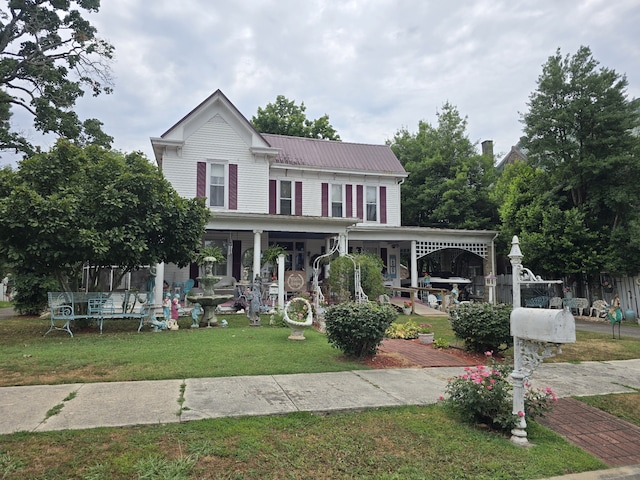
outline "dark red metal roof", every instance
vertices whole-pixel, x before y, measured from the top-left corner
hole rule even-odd
[[[406,175],[406,172],[398,159],[387,145],[377,145],[363,144],[270,134],[261,134],[264,139],[273,147],[280,150],[276,163],[342,170],[358,170],[367,172]]]

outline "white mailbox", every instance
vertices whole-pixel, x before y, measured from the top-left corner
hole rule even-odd
[[[552,309],[526,308],[520,307],[513,310],[510,316],[510,321],[511,335],[523,339],[531,340],[539,342],[558,343],[575,343],[576,339],[575,334],[575,320],[571,312],[565,309]]]

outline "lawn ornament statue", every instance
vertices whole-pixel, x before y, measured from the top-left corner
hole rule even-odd
[[[150,323],[151,323],[154,332],[162,331],[167,330],[168,326],[166,321],[160,321],[153,317]]]
[[[164,295],[163,302],[163,314],[165,322],[169,320],[170,320],[171,312],[171,301],[170,294],[168,293]]]
[[[191,328],[199,328],[199,317],[203,314],[203,310],[200,304],[196,303],[193,307],[191,311],[192,323]]]
[[[607,315],[608,320],[612,323],[612,338],[615,338],[615,324],[618,323],[618,337],[620,340],[620,332],[621,324],[623,317],[623,313],[620,306],[620,300],[618,295],[616,294],[613,299],[611,305],[608,310]]]
[[[257,275],[251,287],[246,296],[249,303],[247,311],[247,316],[250,322],[250,326],[260,326],[260,315],[262,300],[262,282],[260,277]]]
[[[180,306],[179,301],[179,296],[180,295],[176,294],[173,299],[171,303],[171,319],[177,321],[179,317],[179,310]]]

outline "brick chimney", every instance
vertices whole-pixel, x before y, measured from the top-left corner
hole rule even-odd
[[[491,140],[486,140],[481,143],[482,149],[482,155],[484,156],[488,156],[492,158],[493,158],[493,141]]]

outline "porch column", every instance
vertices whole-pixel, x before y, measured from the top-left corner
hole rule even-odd
[[[252,283],[256,275],[261,275],[261,238],[262,230],[254,230],[253,264],[253,278],[249,279]]]
[[[284,286],[285,270],[285,254],[280,254],[277,259],[278,275],[278,310],[280,311],[284,309],[285,299],[285,290]]]
[[[331,250],[331,239],[330,237],[325,239],[325,253],[329,253]],[[329,274],[329,262],[327,262],[322,266],[324,273],[324,279],[328,278]]]
[[[164,294],[164,263],[157,263],[156,266],[155,296],[154,307],[161,307],[163,302]]]
[[[347,247],[347,239],[345,234],[339,234],[339,246],[338,250],[339,252],[339,256],[343,256],[348,252]]]
[[[410,268],[411,282],[411,288],[417,288],[418,286],[417,279],[418,281],[417,260],[417,243],[414,239],[411,242],[411,264]]]

